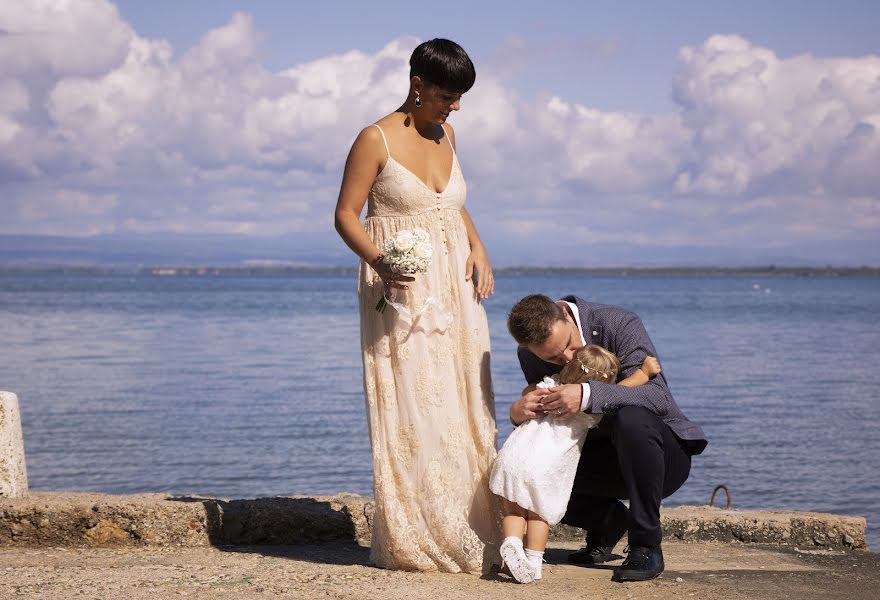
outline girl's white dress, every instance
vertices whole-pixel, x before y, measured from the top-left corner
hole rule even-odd
[[[538,515],[552,525],[560,522],[566,511],[582,448],[588,429],[596,426],[601,419],[601,415],[590,415],[580,412],[566,421],[550,416],[531,420],[517,427],[504,444],[495,461],[490,479],[490,491]],[[558,379],[546,377],[536,387],[545,388],[559,386]]]

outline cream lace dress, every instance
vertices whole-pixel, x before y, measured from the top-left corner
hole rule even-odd
[[[381,314],[374,309],[382,294],[382,282],[370,267],[362,263],[359,276],[359,292],[365,396],[373,459],[375,508],[370,559],[377,565],[391,569],[480,573],[497,559],[500,524],[498,500],[489,492],[488,477],[495,455],[496,429],[489,360],[490,344],[486,314],[463,270],[471,248],[459,209],[464,205],[466,187],[454,152],[449,182],[444,192],[436,193],[392,157],[386,139],[387,162],[370,189],[365,230],[380,249],[386,238],[399,230],[421,227],[429,232],[435,250],[427,273],[417,274],[407,290],[398,292],[394,303]]]

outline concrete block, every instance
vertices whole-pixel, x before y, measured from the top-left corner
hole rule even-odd
[[[25,498],[28,494],[28,487],[26,466],[18,398],[13,392],[0,391],[0,498]]]

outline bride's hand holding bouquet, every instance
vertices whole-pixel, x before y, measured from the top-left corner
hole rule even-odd
[[[398,231],[385,242],[382,254],[371,264],[384,282],[384,288],[383,295],[375,307],[378,312],[384,312],[388,302],[394,300],[395,289],[408,289],[404,282],[414,281],[413,274],[426,272],[433,255],[433,248],[429,233],[421,228]]]

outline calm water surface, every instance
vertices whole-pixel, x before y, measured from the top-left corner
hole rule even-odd
[[[118,275],[0,274],[0,388],[19,393],[31,488],[122,493],[162,491],[235,497],[352,492],[371,495],[371,461],[363,402],[354,275],[217,276],[168,277]],[[702,425],[711,440],[706,452],[695,460],[690,480],[666,504],[706,503],[714,484],[728,484],[736,508],[791,508],[868,516],[870,546],[880,549],[880,439],[877,435],[880,295],[879,279],[813,277],[500,275],[495,296],[486,304],[493,343],[492,366],[501,443],[510,432],[506,411],[524,384],[505,325],[506,312],[520,296],[538,291],[556,297],[572,292],[595,301],[620,305],[639,312],[656,346],[672,391],[687,416]]]

